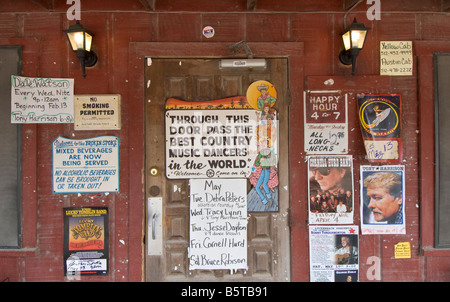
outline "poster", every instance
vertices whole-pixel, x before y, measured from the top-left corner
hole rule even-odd
[[[309,226],[310,272],[310,282],[357,282],[359,279],[359,251],[358,226]]]
[[[309,224],[349,224],[353,223],[354,204],[353,191],[353,164],[351,155],[319,155],[308,157],[308,174],[309,180],[308,184],[309,208]]]
[[[256,142],[257,154],[255,155],[249,178],[252,187],[247,196],[248,208],[248,212],[274,212],[278,211],[278,188],[279,184],[278,173],[279,147],[279,136],[278,115],[277,110],[273,107],[278,100],[276,89],[269,81],[254,81],[248,88],[246,94],[248,103],[257,111],[257,121]]]
[[[305,114],[304,119],[305,127],[304,129],[305,133],[304,137],[305,151],[308,154],[348,154],[348,133],[347,94],[343,94],[339,91],[304,91],[304,110]]]
[[[190,178],[245,178],[249,176],[256,152],[257,113],[253,109],[231,110],[224,109],[220,110],[167,110],[165,116],[166,164],[166,176],[171,179]]]
[[[101,136],[87,139],[69,139],[62,137],[58,137],[53,143],[52,149],[53,157],[53,193],[76,193],[99,192],[119,192],[119,138],[114,136]]]
[[[30,123],[73,123],[74,119],[74,79],[52,78],[31,78],[12,75],[11,78],[11,123],[29,124]]]
[[[405,167],[402,165],[388,165],[386,166],[360,166],[361,180],[361,230],[362,234],[406,234],[405,219]]]
[[[246,196],[247,192],[245,179],[190,179],[190,238],[188,251],[189,267],[191,270],[202,269],[208,270],[219,269],[247,269],[247,211]]]
[[[357,94],[358,111],[362,134],[368,159],[372,162],[384,162],[401,161],[402,157],[401,122],[401,98],[399,94],[379,95],[371,95]]]
[[[109,238],[108,215],[108,209],[104,207],[88,207],[84,208],[63,208],[64,220],[64,272],[65,276],[100,275],[108,275],[109,259]]]

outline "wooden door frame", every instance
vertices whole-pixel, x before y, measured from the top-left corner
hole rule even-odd
[[[450,53],[450,43],[447,41],[414,41],[417,60],[418,93],[419,109],[419,127],[420,125],[419,143],[420,191],[419,199],[420,201],[420,216],[422,223],[420,224],[421,252],[423,256],[450,256],[450,249],[435,248],[435,187],[436,183],[434,166],[436,162],[435,153],[435,104],[435,84],[433,54],[438,53]]]
[[[144,118],[144,67],[146,63],[146,57],[171,58],[230,58],[237,57],[230,48],[231,42],[224,43],[178,42],[130,42],[129,47],[129,63],[128,76],[129,80],[128,109],[129,122],[128,131],[129,147],[128,151],[129,165],[129,248],[129,271],[130,281],[143,281],[145,277],[144,261],[145,257],[145,246],[143,238],[145,231],[145,187],[145,142],[144,131],[145,127]],[[307,185],[306,165],[295,156],[303,152],[303,77],[303,62],[304,44],[300,42],[278,42],[274,43],[256,42],[247,42],[248,46],[252,49],[255,57],[281,57],[288,58],[289,80],[289,86],[291,98],[289,110],[289,146],[290,184],[296,184],[289,186],[291,206],[290,212],[291,240],[291,281],[308,281],[309,266],[307,261],[299,261],[299,259],[308,259],[308,242],[306,221],[307,209],[307,195],[302,193],[302,187]]]

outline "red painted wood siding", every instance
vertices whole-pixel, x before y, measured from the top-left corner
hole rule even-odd
[[[432,41],[447,41],[450,37],[450,16],[445,13],[449,8],[439,0],[382,1],[381,20],[369,21],[366,16],[367,5],[363,2],[350,13],[347,24],[355,17],[371,29],[364,49],[358,58],[356,76],[350,77],[351,69],[339,63],[338,54],[342,47],[339,34],[343,29],[343,15],[356,1],[348,0],[275,1],[257,0],[255,9],[248,11],[246,0],[212,1],[170,0],[162,1],[156,0],[154,7],[145,8],[139,0],[128,1],[116,0],[82,1],[81,23],[95,34],[94,49],[99,57],[98,65],[87,70],[86,80],[82,78],[78,60],[69,47],[62,31],[75,21],[66,20],[66,12],[69,7],[65,1],[4,0],[0,8],[0,44],[24,44],[24,75],[44,77],[69,77],[75,79],[75,94],[117,93],[122,95],[122,129],[112,133],[108,131],[74,131],[72,125],[28,125],[24,127],[24,150],[28,151],[24,168],[24,198],[22,208],[23,219],[24,249],[20,251],[0,251],[0,281],[7,278],[12,281],[63,281],[62,250],[62,208],[69,206],[107,206],[110,210],[110,250],[111,274],[105,277],[86,277],[87,281],[142,281],[142,229],[132,221],[143,221],[142,173],[136,173],[143,164],[143,118],[129,101],[139,84],[131,81],[131,73],[141,73],[144,62],[130,60],[130,42],[196,42],[203,43],[226,42],[232,44],[242,40],[250,42],[304,42],[305,47],[301,73],[305,78],[291,79],[292,85],[323,88],[322,79],[334,77],[339,85],[350,92],[402,92],[404,104],[403,117],[404,140],[408,142],[404,148],[407,171],[407,235],[360,236],[360,280],[369,281],[367,274],[373,263],[367,262],[372,255],[381,259],[381,281],[450,281],[448,257],[422,256],[420,237],[422,208],[430,204],[423,204],[419,194],[422,179],[433,175],[420,175],[419,133],[421,128],[418,104],[418,83],[422,75],[416,71],[412,77],[379,77],[379,41],[387,40]],[[52,194],[52,174],[51,143],[59,135],[71,138],[84,138],[106,134],[118,135],[120,139],[120,193],[99,196],[92,199],[90,194]],[[309,281],[308,240],[306,233],[294,237],[293,281]],[[291,155],[292,179],[301,182],[290,186],[306,186],[302,129],[291,128],[291,137],[296,137]],[[350,121],[352,154],[355,159],[355,190],[359,187],[359,165],[366,164],[355,113],[352,107]],[[296,188],[291,188],[292,224],[306,231],[307,196],[302,196]],[[412,259],[397,260],[393,256],[393,246],[400,241],[412,242]],[[293,95],[291,117],[302,119],[302,95]],[[214,26],[216,34],[211,40],[202,36],[202,28],[207,25]],[[433,90],[429,81],[423,89]],[[360,223],[356,214],[355,224]]]

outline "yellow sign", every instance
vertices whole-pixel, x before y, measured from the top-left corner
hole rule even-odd
[[[394,246],[395,252],[395,259],[402,259],[411,258],[411,249],[410,242],[399,242]]]

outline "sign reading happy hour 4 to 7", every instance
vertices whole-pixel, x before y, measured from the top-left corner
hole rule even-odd
[[[53,189],[54,193],[75,193],[98,192],[119,192],[119,139],[114,136],[102,136],[85,139],[70,139],[59,137],[53,142]]]
[[[304,139],[305,151],[309,154],[348,154],[348,129],[347,106],[347,95],[335,90],[328,91],[304,91],[304,108],[305,116]]]

